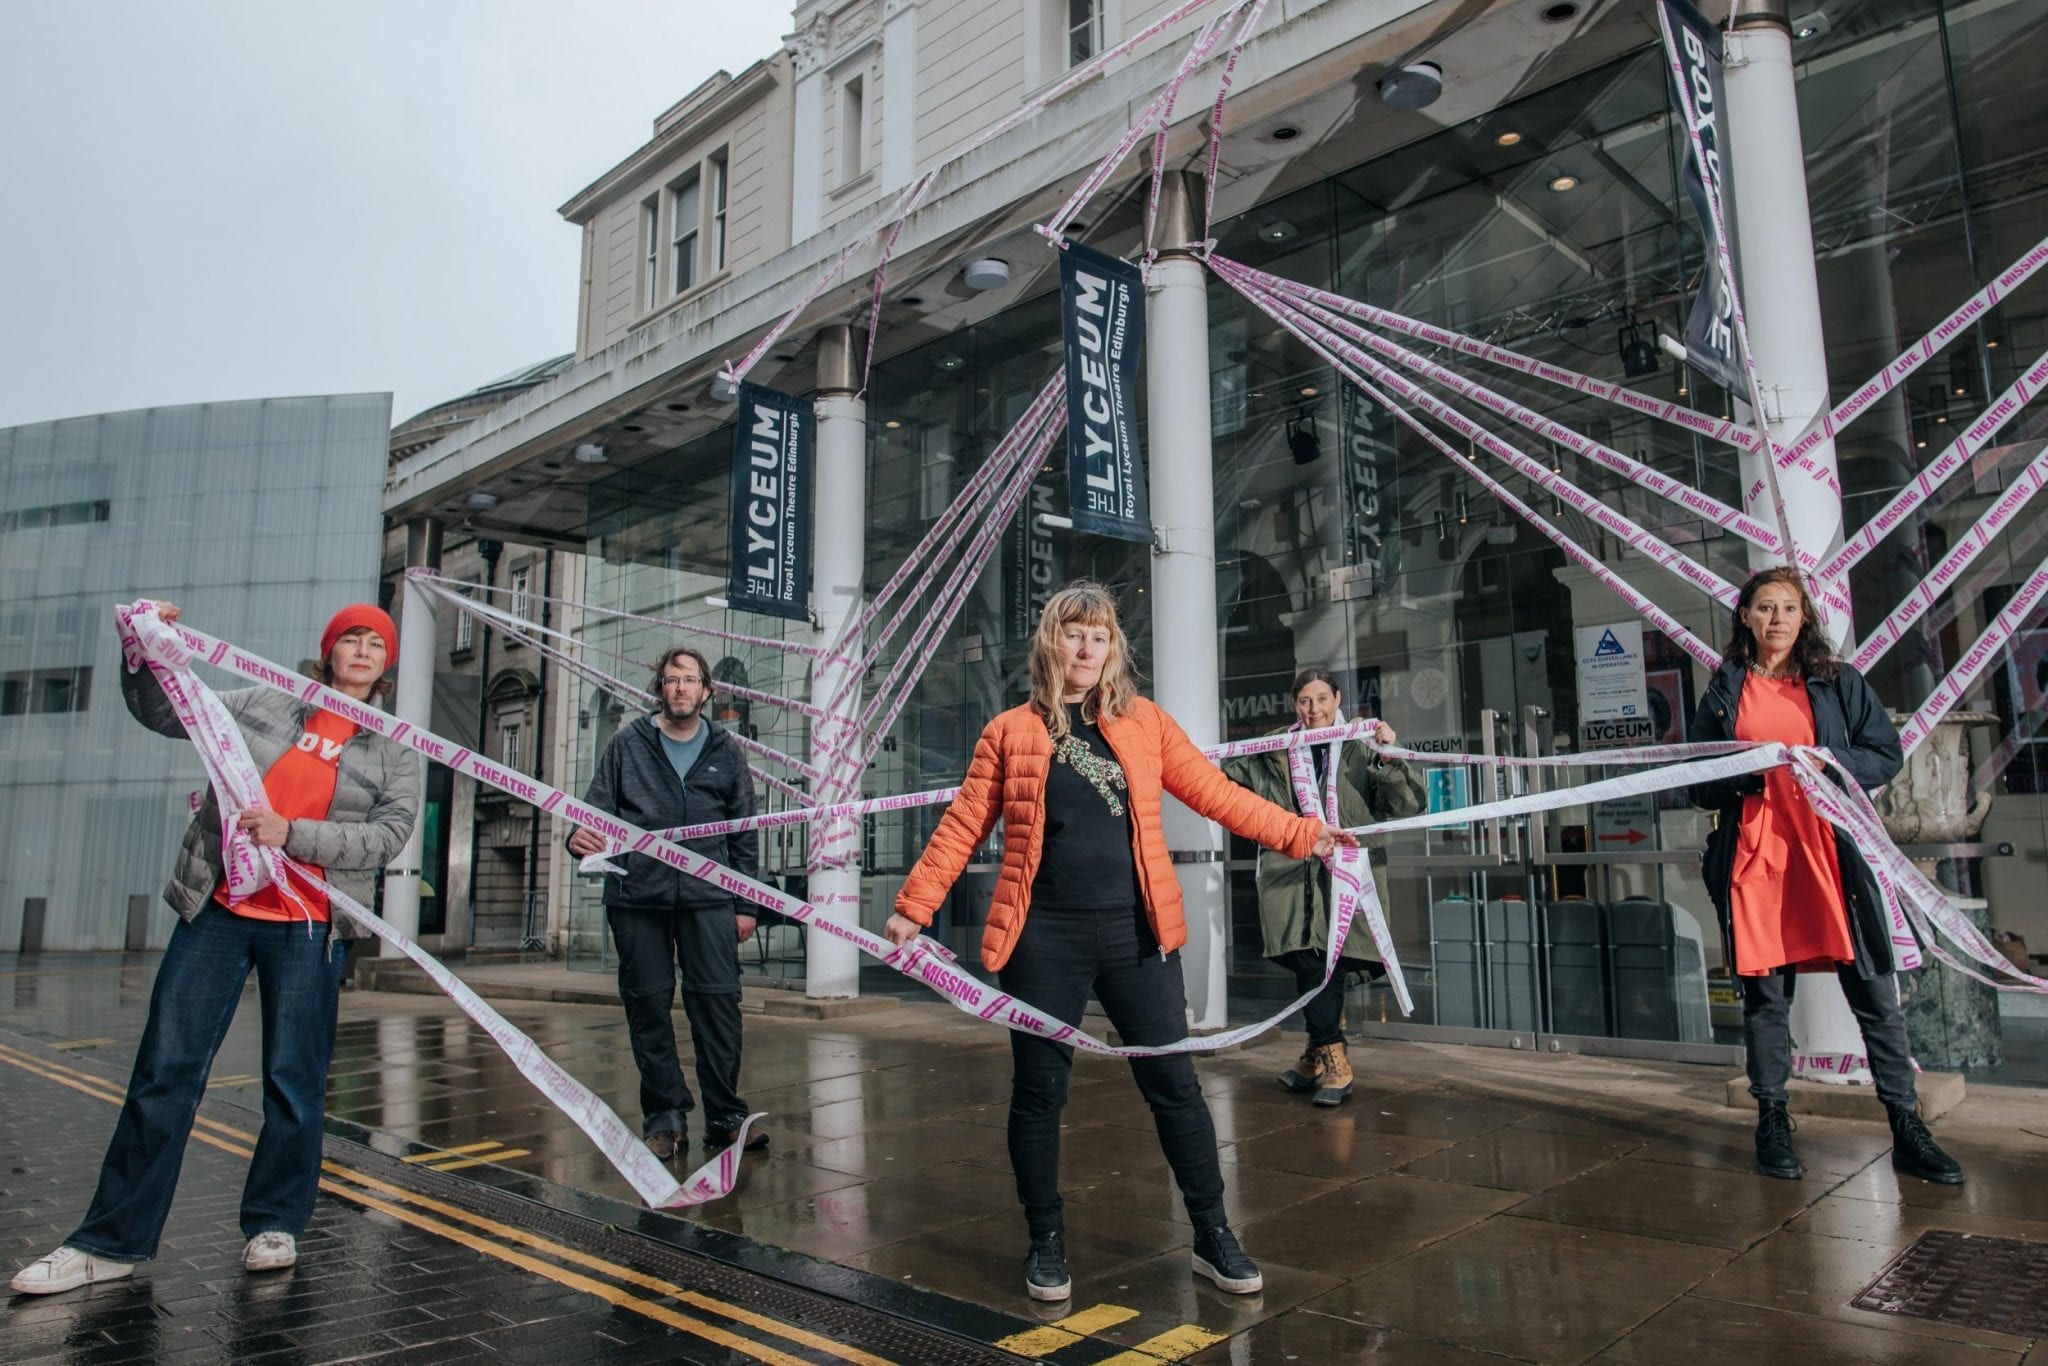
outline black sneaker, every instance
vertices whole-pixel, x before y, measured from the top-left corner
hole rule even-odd
[[[1759,1173],[1776,1179],[1797,1180],[1803,1177],[1804,1169],[1791,1142],[1793,1123],[1783,1102],[1759,1101],[1759,1122],[1755,1131],[1756,1165]]]
[[[1925,1123],[1913,1108],[1886,1106],[1894,1137],[1892,1163],[1896,1170],[1929,1182],[1941,1184],[1962,1184],[1965,1179],[1961,1166],[1937,1145]]]
[[[1263,1290],[1263,1277],[1255,1263],[1246,1255],[1232,1232],[1227,1227],[1220,1226],[1198,1231],[1193,1247],[1192,1266],[1195,1273],[1211,1280],[1219,1288],[1232,1294],[1252,1294]]]
[[[1071,1279],[1067,1268],[1063,1232],[1053,1231],[1033,1236],[1025,1264],[1025,1280],[1028,1293],[1035,1301],[1066,1301],[1071,1295]]]
[[[704,1138],[704,1146],[707,1151],[714,1152],[722,1151],[733,1143],[737,1135],[737,1129],[727,1129],[707,1128]],[[757,1127],[750,1131],[741,1152],[760,1152],[770,1148],[770,1137],[767,1130]]]

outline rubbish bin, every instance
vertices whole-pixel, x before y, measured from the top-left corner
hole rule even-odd
[[[1605,960],[1606,932],[1605,905],[1576,896],[1546,903],[1547,938],[1546,949],[1552,1031],[1559,1034],[1605,1038],[1610,1032],[1607,967]]]

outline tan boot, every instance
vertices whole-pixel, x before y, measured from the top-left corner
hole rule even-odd
[[[1312,1101],[1315,1105],[1325,1107],[1339,1106],[1347,1100],[1354,1084],[1354,1075],[1348,1059],[1347,1047],[1343,1040],[1317,1049],[1319,1056],[1319,1086]]]
[[[1312,1046],[1306,1046],[1303,1053],[1292,1068],[1278,1077],[1279,1083],[1288,1091],[1299,1094],[1317,1091],[1322,1086],[1321,1075],[1321,1059],[1323,1050]]]

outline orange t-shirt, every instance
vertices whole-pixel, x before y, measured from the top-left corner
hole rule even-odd
[[[1733,866],[1730,897],[1737,975],[1763,975],[1788,964],[1802,971],[1826,971],[1855,960],[1833,831],[1811,807],[1789,770],[1781,766],[1765,771],[1765,793],[1745,799]],[[1768,679],[1751,675],[1742,690],[1735,733],[1738,740],[1810,745],[1816,743],[1813,716],[1804,678]]]
[[[286,751],[264,776],[264,788],[272,810],[287,820],[325,820],[335,794],[341,746],[356,733],[356,725],[331,711],[316,711],[294,747]],[[295,891],[305,901],[305,909],[285,897],[275,885],[266,885],[244,901],[230,903],[225,882],[216,891],[215,900],[236,914],[264,920],[303,920],[309,909],[313,920],[325,923],[331,918],[326,895],[295,870],[287,872]],[[324,878],[324,869],[307,864],[313,873]]]

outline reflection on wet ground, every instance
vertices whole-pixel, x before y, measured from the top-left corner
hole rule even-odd
[[[819,1023],[748,1015],[743,1091],[774,1137],[766,1157],[749,1157],[736,1195],[688,1215],[696,1224],[1046,1323],[1078,1316],[1019,1350],[1043,1356],[1085,1336],[1159,1360],[1418,1362],[1759,1362],[1798,1352],[1811,1361],[2048,1363],[2029,1339],[1846,1307],[1853,1295],[1923,1231],[1938,1226],[2048,1242],[2048,1095],[2022,1088],[1979,1088],[1936,1129],[1971,1174],[1960,1189],[1903,1182],[1892,1172],[1882,1123],[1806,1118],[1796,1136],[1811,1174],[1801,1183],[1769,1182],[1750,1173],[1750,1115],[1723,1106],[1723,1069],[1378,1041],[1352,1049],[1359,1080],[1349,1105],[1321,1111],[1273,1084],[1300,1045],[1293,1033],[1199,1063],[1223,1148],[1233,1224],[1267,1275],[1263,1295],[1233,1299],[1188,1274],[1189,1229],[1143,1106],[1121,1063],[1079,1059],[1062,1143],[1075,1300],[1051,1311],[1029,1304],[1019,1286],[1023,1236],[1004,1145],[1009,1053],[1001,1033],[944,1007],[914,1002],[892,1012]],[[330,1103],[335,1117],[449,1151],[486,1179],[498,1167],[627,1201],[632,1193],[514,1071],[482,1032],[439,997],[350,991],[344,996]],[[139,1033],[154,963],[110,957],[70,959],[33,972],[0,958],[1,1028],[122,1063]],[[634,1123],[638,1085],[616,1008],[503,1001],[502,1012]],[[217,1080],[260,1072],[255,1012],[245,1009],[214,1068]]]

